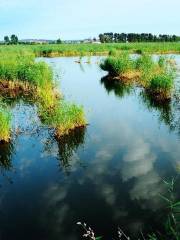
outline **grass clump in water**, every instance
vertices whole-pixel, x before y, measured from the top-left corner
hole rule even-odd
[[[121,54],[116,56],[111,56],[107,58],[102,62],[101,62],[100,66],[102,70],[107,71],[108,71],[110,75],[115,76],[119,76],[127,72],[132,70],[134,67],[133,61],[132,60],[128,54],[124,53]]]
[[[170,99],[171,95],[171,90],[173,86],[173,76],[170,74],[165,73],[161,73],[156,75],[150,80],[149,87],[148,85],[147,90],[159,100],[168,99]]]
[[[172,63],[171,59],[168,59],[164,58],[166,57],[160,56],[156,64],[155,65],[154,70],[151,75],[150,74],[149,80],[147,83],[146,89],[155,99],[159,101],[170,100],[171,96],[171,91],[173,88],[174,79],[176,75],[176,69],[175,67]]]
[[[72,130],[77,127],[82,127],[86,125],[86,120],[84,116],[84,113],[83,108],[74,104],[70,104],[62,100],[61,101],[57,101],[56,105],[50,108],[45,108],[41,105],[39,109],[39,113],[44,123],[49,125],[55,128],[55,134],[57,138],[65,134],[67,134]]]
[[[135,61],[136,70],[140,72],[141,79],[144,83],[147,82],[148,82],[149,78],[150,80],[152,76],[158,67],[155,63],[150,55],[142,54],[144,55],[142,55],[138,58]]]
[[[11,115],[9,111],[4,106],[0,106],[0,142],[9,142],[10,138],[11,130]]]
[[[173,82],[175,75],[176,70],[172,63],[172,61],[168,61],[165,57],[159,57],[158,61],[153,60],[152,56],[144,54],[137,58],[132,58],[127,54],[122,54],[115,56],[110,56],[106,59],[100,64],[101,69],[108,71],[109,75],[108,79],[109,78],[116,80],[120,80],[123,82],[128,82],[130,79],[133,83],[135,79],[137,83],[145,88],[152,96],[158,100],[166,100],[170,99],[171,95],[171,91],[173,87]]]

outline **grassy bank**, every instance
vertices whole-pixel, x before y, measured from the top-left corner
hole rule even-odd
[[[24,51],[33,53],[37,56],[55,57],[58,56],[74,56],[95,55],[108,55],[109,51],[113,50],[120,51],[128,51],[131,53],[156,53],[160,54],[167,53],[180,53],[180,43],[176,42],[168,42],[154,43],[150,43],[146,42],[148,43],[115,43],[93,44],[51,44],[27,45],[5,46],[0,46],[0,54],[5,51],[8,52],[19,52]]]
[[[46,63],[42,62],[35,62],[35,56],[32,52],[20,50],[15,49],[15,52],[11,51],[8,49],[7,53],[1,51],[0,58],[0,92],[3,93],[7,92],[11,92],[14,97],[21,95],[25,95],[31,96],[38,107],[38,111],[39,115],[43,122],[49,126],[54,128],[56,136],[59,137],[62,135],[67,134],[73,129],[81,126],[85,126],[86,122],[83,111],[82,107],[77,106],[74,104],[66,103],[61,99],[60,95],[55,88],[55,85],[53,79],[53,74],[51,69]],[[0,119],[1,117],[0,131],[2,127],[2,130],[0,134],[0,140],[8,141],[10,136],[10,118],[4,107],[1,111]]]
[[[172,59],[168,59],[164,57],[160,56],[158,61],[154,61],[150,55],[144,54],[136,58],[132,58],[129,54],[123,52],[123,53],[119,54],[115,53],[112,54],[107,58],[101,62],[100,66],[103,70],[108,72],[109,76],[107,79],[112,80],[119,80],[124,83],[135,82],[139,84],[145,88],[145,90],[155,98],[160,101],[165,100],[169,100],[171,97],[171,91],[173,87],[173,81],[175,77],[176,67],[175,69],[175,64]]]

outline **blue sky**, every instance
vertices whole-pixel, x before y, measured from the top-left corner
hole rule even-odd
[[[63,39],[80,39],[97,36],[100,33],[112,31],[113,32],[151,32],[157,34],[162,33],[175,34],[180,35],[180,16],[179,12],[180,8],[180,0],[0,0],[0,39],[3,39],[4,35],[9,35],[13,33],[17,34],[20,39],[25,38],[36,38],[57,39],[59,36]]]

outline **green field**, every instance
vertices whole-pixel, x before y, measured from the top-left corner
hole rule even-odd
[[[93,44],[45,44],[39,45],[41,44],[35,45],[8,45],[4,46],[4,45],[0,46],[0,54],[5,51],[8,52],[12,52],[27,51],[33,53],[37,56],[47,56],[51,57],[56,56],[73,56],[96,55],[105,55],[109,53],[109,51],[113,50],[124,51],[128,51],[134,53],[162,53],[160,54],[167,53],[180,53],[180,42],[169,42],[153,43],[149,43],[145,42],[147,43],[115,43]]]

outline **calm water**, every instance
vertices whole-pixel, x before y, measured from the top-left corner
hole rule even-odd
[[[110,236],[116,235],[118,225],[131,236],[135,236],[141,231],[145,233],[161,227],[161,219],[164,207],[164,202],[159,195],[168,193],[162,180],[177,176],[180,171],[180,102],[178,98],[180,77],[176,78],[177,92],[177,98],[173,99],[172,103],[164,106],[159,106],[151,101],[140,89],[125,87],[118,84],[114,85],[106,82],[103,78],[106,74],[98,68],[99,57],[93,57],[90,64],[84,63],[88,60],[83,58],[82,65],[74,62],[79,58],[63,58],[43,59],[53,66],[57,80],[66,99],[84,106],[89,124],[86,129],[78,130],[67,137],[58,142],[53,138],[53,134],[51,130],[42,126],[36,115],[36,108],[20,100],[12,105],[14,119],[13,126],[15,132],[12,143],[0,146],[0,239],[4,240],[21,239],[55,240],[60,239],[80,239],[78,228],[75,222],[80,221],[88,223],[98,235],[103,235],[105,239],[111,239]],[[180,197],[179,189],[176,188],[177,199]],[[176,60],[180,63],[180,56],[175,56]]]

